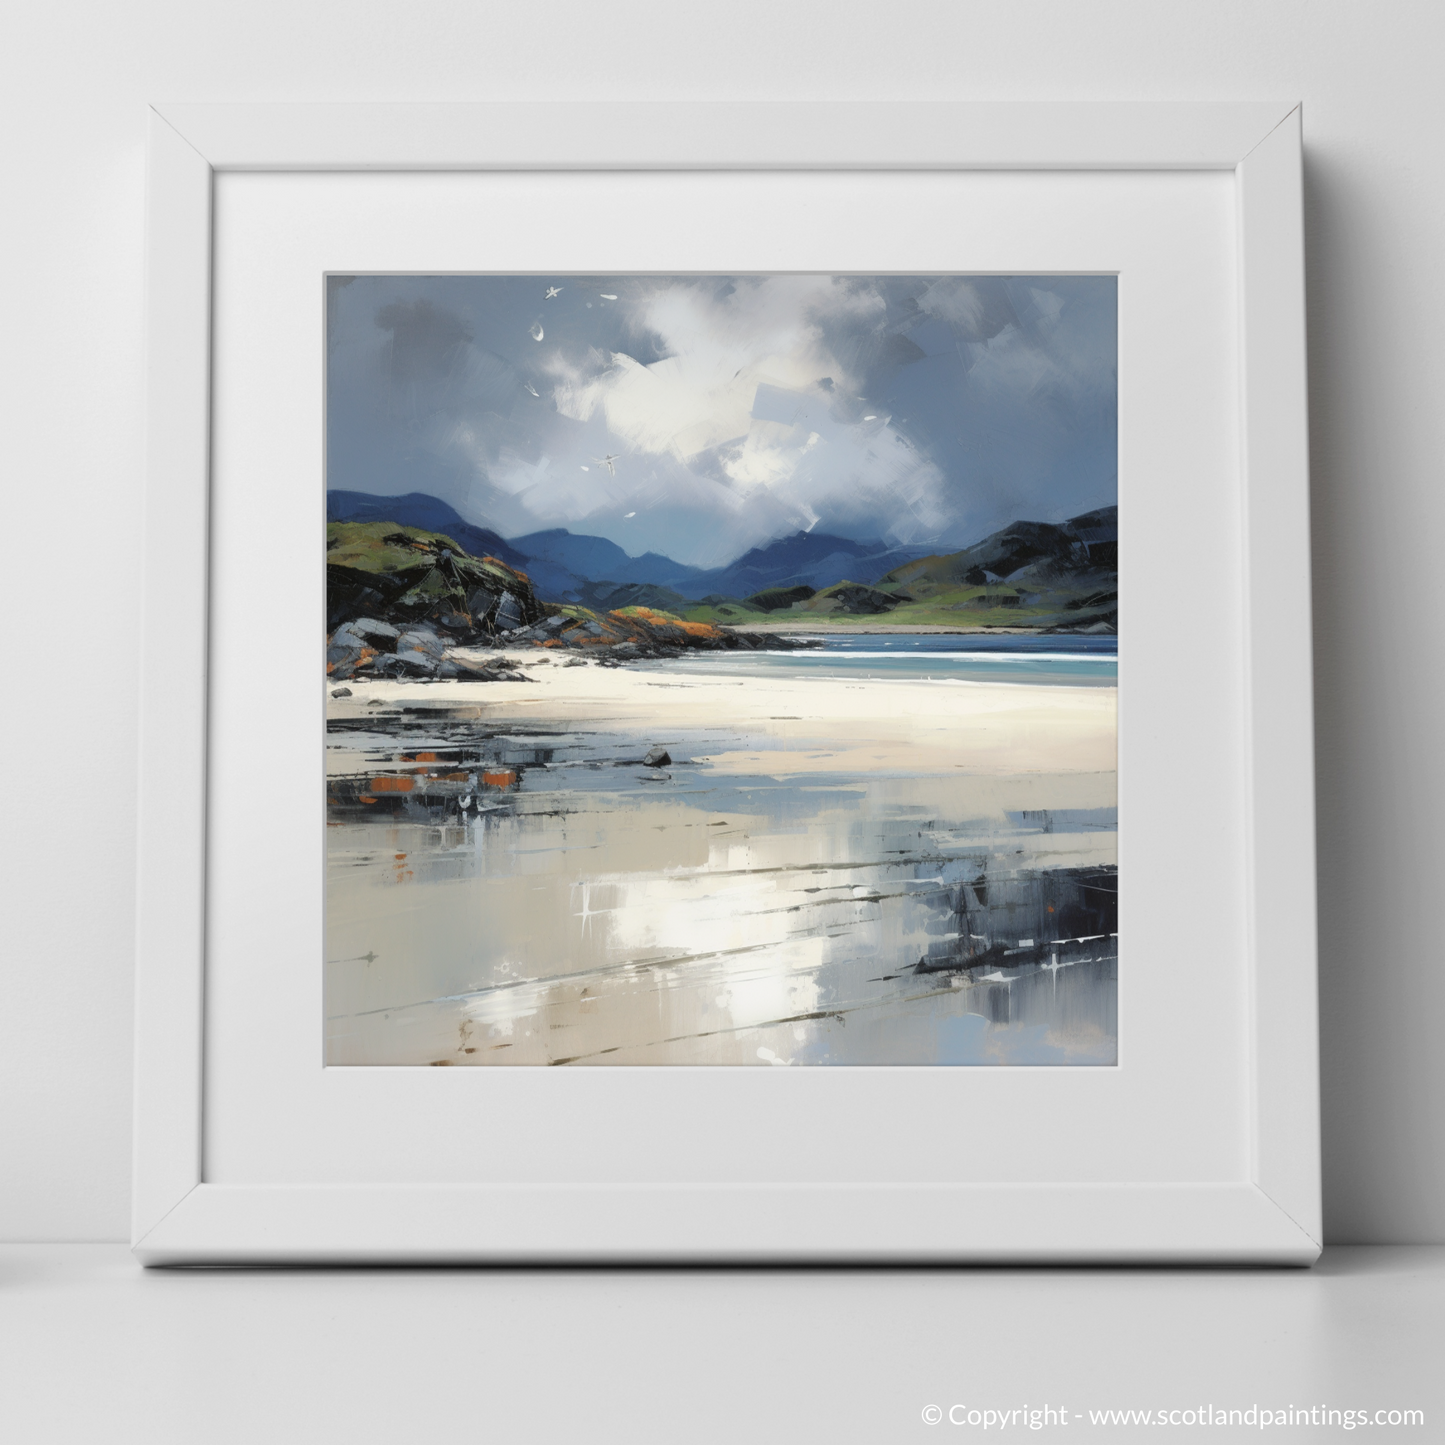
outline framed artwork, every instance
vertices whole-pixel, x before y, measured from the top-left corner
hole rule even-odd
[[[327,307],[327,983],[327,1065],[722,1065],[1115,1064],[1117,1056],[1117,446],[1115,277],[759,276],[330,276]]]
[[[151,120],[151,481],[142,768],[135,1242],[142,1260],[875,1259],[1313,1260],[1319,1249],[1307,518],[1298,111],[1286,106],[659,105],[586,107],[486,106],[161,106]]]

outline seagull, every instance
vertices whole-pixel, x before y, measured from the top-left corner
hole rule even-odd
[[[624,519],[629,519],[635,517],[636,513],[637,512],[633,511],[625,514]]]
[[[552,299],[558,296],[562,288],[553,286],[547,288],[544,299]]]
[[[592,458],[595,462],[606,467],[611,475],[616,476],[615,465],[615,461],[620,459],[621,454],[609,454],[601,458]]]
[[[532,396],[540,399],[540,395],[530,382],[524,382],[524,389],[532,395]]]
[[[530,334],[535,340],[540,342],[543,338],[544,334],[543,328],[540,323],[535,323],[530,329]]]
[[[598,293],[602,300],[616,301],[619,297],[615,294],[603,293]]]

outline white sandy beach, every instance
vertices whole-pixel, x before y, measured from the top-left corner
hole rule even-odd
[[[385,708],[476,709],[475,718],[495,723],[536,718],[634,732],[645,726],[664,739],[672,731],[721,724],[776,740],[779,749],[713,758],[713,766],[771,772],[966,772],[1008,774],[1112,773],[1116,767],[1116,689],[966,681],[768,677],[766,681],[688,672],[684,666],[656,663],[613,668],[591,664],[576,667],[536,649],[505,654],[507,661],[528,673],[525,683],[350,681],[351,697],[327,699],[329,718],[359,718]]]

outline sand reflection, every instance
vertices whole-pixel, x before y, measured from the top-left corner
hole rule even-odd
[[[598,669],[539,670],[530,684],[375,689],[335,707],[329,742],[327,1057],[329,1064],[748,1064],[1112,1063],[1116,1055],[1116,944],[1103,913],[1080,914],[1075,930],[1044,937],[1054,920],[1112,885],[1116,851],[1112,689],[1047,687],[938,687],[809,682],[801,696],[739,697],[734,682]],[[639,760],[664,742],[669,764],[645,769]],[[378,786],[389,777],[412,780],[404,793]],[[1019,768],[1020,751],[1048,767]]]

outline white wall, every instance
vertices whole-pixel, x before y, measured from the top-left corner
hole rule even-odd
[[[1327,1235],[1334,1241],[1445,1241],[1445,973],[1437,899],[1442,861],[1440,732],[1445,689],[1439,540],[1445,518],[1445,244],[1445,89],[1438,80],[1445,12],[1428,0],[985,0],[829,0],[720,0],[704,5],[648,0],[493,0],[489,3],[268,0],[223,4],[11,0],[0,23],[3,295],[0,323],[0,464],[6,687],[0,708],[6,944],[0,1014],[0,1239],[120,1238],[127,1232],[136,566],[142,472],[142,207],[145,104],[151,100],[755,98],[1301,99],[1305,102],[1314,468]]]

